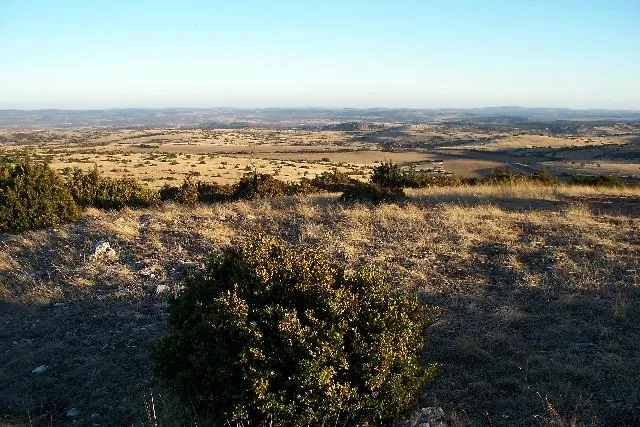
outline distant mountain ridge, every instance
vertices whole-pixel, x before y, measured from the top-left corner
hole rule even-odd
[[[356,109],[352,108],[258,108],[254,109],[226,108],[134,108],[87,110],[68,110],[58,109],[24,110],[12,109],[0,110],[0,127],[20,129],[98,127],[113,128],[191,127],[215,128],[273,127],[280,128],[320,128],[340,130],[364,130],[360,126],[370,126],[375,123],[436,123],[444,121],[463,121],[481,123],[577,120],[640,121],[640,111],[595,109],[587,110],[576,110],[564,108],[531,108],[512,106],[499,106],[482,108],[460,109],[445,108],[439,109],[379,108]]]

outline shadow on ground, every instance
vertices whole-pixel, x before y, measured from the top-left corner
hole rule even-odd
[[[106,298],[99,301],[88,299],[72,302],[42,305],[0,302],[2,329],[0,333],[0,382],[3,386],[0,391],[0,416],[11,416],[33,425],[56,425],[71,422],[85,424],[107,422],[112,425],[130,424],[144,419],[142,402],[137,400],[150,388],[151,368],[147,350],[148,343],[162,332],[164,327],[163,314],[164,302],[151,298],[145,301],[125,302]],[[75,407],[79,412],[77,417],[68,417],[66,412]],[[43,364],[47,369],[41,373],[31,372]]]
[[[441,374],[426,390],[427,404],[444,407],[454,411],[462,424],[499,426],[557,425],[600,425],[631,426],[640,425],[640,376],[636,368],[640,365],[640,289],[631,283],[616,290],[583,291],[566,287],[561,283],[547,283],[537,287],[523,286],[521,278],[510,269],[501,270],[499,258],[504,255],[504,249],[496,246],[482,246],[474,249],[493,259],[490,269],[485,269],[486,284],[463,293],[426,293],[421,296],[426,304],[445,308],[445,315],[429,329],[428,359],[444,364]],[[523,259],[526,268],[542,270],[552,267],[542,256]]]

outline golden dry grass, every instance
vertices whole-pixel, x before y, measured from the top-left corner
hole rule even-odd
[[[444,367],[436,382],[425,387],[422,404],[444,407],[452,424],[532,425],[574,420],[578,424],[630,425],[638,421],[640,379],[635,368],[640,362],[637,343],[640,337],[640,216],[623,207],[639,201],[638,189],[605,189],[598,191],[583,187],[483,186],[411,191],[408,204],[378,206],[337,204],[335,194],[186,207],[169,204],[156,210],[87,211],[78,223],[19,235],[1,234],[0,269],[3,333],[0,349],[0,383],[7,384],[0,397],[0,415],[23,417],[28,409],[34,417],[61,416],[70,405],[81,408],[80,422],[90,422],[92,412],[105,424],[145,423],[144,403],[154,389],[145,345],[164,329],[166,296],[180,289],[187,269],[199,267],[209,254],[260,229],[279,236],[294,245],[313,244],[350,267],[368,265],[385,271],[392,285],[419,296],[426,304],[444,307],[445,315],[429,329],[428,360],[442,362]],[[168,424],[187,422],[166,394],[156,409]],[[113,260],[91,259],[93,246],[107,240],[119,255]],[[40,377],[29,372],[41,363],[51,368]],[[602,199],[622,201],[621,207],[597,204]]]

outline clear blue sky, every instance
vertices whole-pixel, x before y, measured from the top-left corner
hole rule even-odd
[[[640,0],[543,0],[465,1],[461,0],[325,1],[63,0],[0,0],[0,108],[64,108],[214,106],[442,107],[464,107],[504,105],[640,109]]]

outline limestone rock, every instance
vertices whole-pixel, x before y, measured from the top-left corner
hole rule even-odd
[[[92,259],[101,260],[112,260],[118,257],[116,250],[112,248],[109,242],[98,242],[94,247],[93,252],[91,256]]]
[[[40,365],[32,370],[32,373],[39,374],[41,374],[45,372],[48,368],[48,366],[46,365]]]

